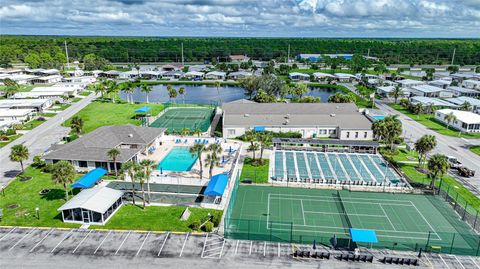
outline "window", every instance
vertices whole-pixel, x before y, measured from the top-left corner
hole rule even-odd
[[[350,132],[347,132],[346,134],[346,138],[349,138],[350,136]]]
[[[355,132],[355,138],[358,138],[359,132]]]
[[[368,133],[366,132],[364,132],[364,138],[367,138]]]
[[[78,166],[84,168],[88,167],[88,165],[87,161],[78,161]]]
[[[228,132],[229,135],[235,135],[235,129],[229,129]]]

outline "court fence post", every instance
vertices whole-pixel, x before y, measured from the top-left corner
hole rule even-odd
[[[455,235],[457,234],[453,233],[453,234],[450,250],[450,254],[452,254],[453,246],[455,238]]]
[[[458,197],[459,195],[458,191],[457,194],[458,195],[456,195],[454,208],[456,211]]]
[[[290,243],[293,243],[293,222],[291,222],[291,226],[290,237]]]
[[[270,241],[272,241],[272,221],[270,221]]]
[[[429,231],[428,234],[427,241],[425,247],[426,252],[428,250],[429,240],[430,242],[431,231]]]
[[[476,256],[480,255],[479,254],[480,246],[480,235],[479,237],[478,240],[479,238],[476,252]]]
[[[465,220],[465,218],[467,211],[468,206],[468,202],[466,202],[463,215],[462,218],[462,220]]]
[[[248,226],[247,225],[248,229],[247,232],[248,230],[247,235],[247,239],[250,240],[250,221],[252,220],[248,220],[248,224],[247,222]]]
[[[480,212],[476,211],[476,214],[475,219],[473,224],[473,228],[475,231],[477,219],[478,217],[478,213]]]

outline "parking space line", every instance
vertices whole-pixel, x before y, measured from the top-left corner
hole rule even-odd
[[[131,233],[131,232],[130,230],[122,242],[119,247],[116,251],[114,255],[118,255],[117,254],[120,250],[123,245],[128,238]]]
[[[470,255],[469,257],[473,263],[474,263],[476,267],[480,269],[480,267]]]
[[[93,230],[90,230],[86,235],[79,243],[76,247],[72,252],[73,255],[76,251],[82,244],[87,238]]]
[[[31,253],[32,252],[51,234],[55,229],[56,228],[51,228],[53,229],[49,229],[51,230],[38,242],[37,243],[34,247],[31,248],[29,252]]]
[[[249,241],[251,242],[250,247],[249,254],[250,256],[252,252],[253,242],[254,241]]]
[[[205,247],[206,249],[206,244],[208,237],[209,233],[207,233],[205,238],[203,247],[201,255],[202,259],[204,257]]]
[[[0,238],[0,242],[1,241],[15,230],[17,229],[17,227],[13,227],[9,232]]]
[[[226,239],[224,238],[222,246],[220,253],[219,258],[221,258],[223,253],[224,248]]]
[[[265,258],[266,254],[266,249],[267,243],[268,242],[264,241],[264,250],[263,255]]]
[[[145,238],[142,243],[135,256],[138,256],[144,245],[146,241],[150,234],[150,232],[148,232],[146,236],[145,237]]]
[[[97,252],[103,244],[107,238],[111,233],[112,231],[110,230],[98,246],[95,250],[93,254],[96,254]]]
[[[280,243],[278,243],[278,257],[280,257],[280,252],[281,254],[280,247]]]
[[[69,231],[62,239],[51,251],[52,254],[62,242],[71,234],[72,234],[75,229],[73,229]]]
[[[166,236],[157,255],[157,257],[159,257],[167,240],[170,234],[170,232],[167,232]]]
[[[239,241],[239,240],[237,240],[235,249],[235,253],[236,255],[238,251]]]
[[[29,235],[34,231],[37,229],[35,228],[32,229],[27,233],[19,240],[11,247],[10,247],[9,251],[10,251],[20,243]]]
[[[457,261],[463,269],[467,269],[465,267],[460,261],[456,255],[451,255],[454,256]]]
[[[189,231],[186,235],[185,240],[182,247],[181,251],[179,255],[179,257],[181,257],[186,244],[187,240],[189,236],[190,232]]]
[[[447,268],[450,269],[450,268],[441,255],[440,254],[438,255]]]

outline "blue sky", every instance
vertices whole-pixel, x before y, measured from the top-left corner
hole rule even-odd
[[[1,0],[0,13],[0,33],[5,34],[81,35],[121,35],[144,36],[236,36],[281,37],[407,37],[426,38],[437,37],[480,38],[480,0],[222,0],[161,0],[68,0]]]

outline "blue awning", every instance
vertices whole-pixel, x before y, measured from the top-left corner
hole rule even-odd
[[[224,193],[228,180],[228,175],[226,174],[219,174],[212,176],[204,193],[205,195],[218,196],[222,196]]]
[[[351,238],[353,242],[364,243],[378,243],[378,241],[376,233],[374,230],[356,229],[351,228],[350,231]]]
[[[265,126],[255,126],[254,129],[255,132],[260,132],[265,131]]]
[[[103,176],[107,173],[107,170],[106,170],[102,168],[97,168],[93,170],[92,170],[86,174],[76,182],[70,185],[73,188],[89,188]]]
[[[145,106],[140,108],[134,111],[137,113],[146,113],[150,111],[152,109],[149,107]]]

